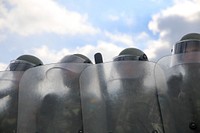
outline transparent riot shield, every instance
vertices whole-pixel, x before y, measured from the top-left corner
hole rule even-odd
[[[18,90],[19,82],[23,73],[24,72],[10,71],[1,71],[0,74],[0,132],[3,133],[16,133],[17,131],[17,119],[18,101]]]
[[[82,132],[82,121],[81,106],[79,84],[79,79],[80,73],[89,65],[80,63],[75,64],[75,63],[67,63],[65,64],[53,64],[34,68],[25,72],[20,83],[19,103],[18,126],[18,133],[77,133]]]
[[[199,133],[200,131],[200,88],[200,81],[199,83],[200,75],[200,53],[196,52],[194,53],[179,54],[165,57],[159,60],[155,68],[155,72],[156,82],[158,90],[158,95],[161,111],[164,127],[165,133]]]
[[[84,133],[161,133],[163,132],[159,109],[158,106],[154,76],[154,68],[155,64],[151,62],[137,61],[121,61],[95,65],[89,67],[85,69],[81,75],[80,80],[81,95],[84,129]]]

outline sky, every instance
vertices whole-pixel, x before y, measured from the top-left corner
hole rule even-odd
[[[21,55],[26,54],[34,55],[43,61],[44,64],[47,64],[59,62],[64,56],[79,53],[89,57],[94,63],[94,54],[98,52],[102,54],[104,62],[112,61],[114,57],[118,55],[123,49],[131,47],[140,49],[146,53],[150,61],[156,61],[164,56],[171,54],[171,50],[174,44],[184,35],[193,32],[200,33],[200,0],[113,0],[52,0],[0,0],[0,70],[4,70],[12,60],[14,60]]]

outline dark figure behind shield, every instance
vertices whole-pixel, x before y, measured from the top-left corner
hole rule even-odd
[[[2,76],[0,82],[1,86],[0,91],[0,132],[3,133],[16,133],[17,131],[17,123],[18,103],[18,88],[19,82],[24,71],[33,67],[35,67],[43,64],[41,60],[34,56],[30,55],[22,55],[15,60],[11,62],[6,71],[1,72]]]
[[[81,108],[80,90],[79,83],[79,79],[80,73],[74,71],[68,70],[67,66],[62,68],[62,64],[69,64],[73,66],[73,62],[75,64],[87,63],[91,64],[92,62],[86,57],[80,54],[76,54],[72,55],[66,56],[60,61],[60,68],[51,68],[51,72],[57,69],[60,74],[60,79],[63,80],[58,82],[62,85],[55,85],[55,87],[59,87],[64,88],[62,93],[57,93],[57,90],[58,92],[60,88],[58,88],[53,92],[46,94],[43,99],[40,107],[37,114],[37,120],[36,124],[37,128],[37,133],[79,133],[83,132],[83,126]],[[57,84],[53,81],[52,82],[53,84]],[[51,78],[54,79],[54,77]]]
[[[150,81],[154,83],[153,70],[153,66],[150,62],[148,65],[148,59],[145,53],[139,49],[133,48],[127,48],[120,53],[114,60],[118,63],[115,67],[117,69],[116,72],[120,75],[122,75],[118,77],[124,77],[120,79],[114,79],[113,81],[109,81],[107,88],[112,88],[108,90],[109,104],[111,107],[111,118],[110,116],[111,122],[111,129],[110,129],[112,133],[163,133],[162,125],[160,115],[156,94],[156,89],[154,84],[153,87],[149,87],[144,85],[146,80]],[[146,74],[152,73],[149,75],[144,75]],[[134,72],[134,74],[131,73]]]
[[[172,52],[169,69],[164,70],[167,81],[166,80],[167,86],[166,92],[161,89],[163,96],[159,96],[162,102],[160,102],[162,110],[163,119],[165,127],[165,133],[185,133],[200,132],[200,123],[199,102],[199,98],[200,94],[199,87],[200,87],[199,82],[199,72],[200,64],[199,66],[200,58],[200,34],[196,33],[190,33],[183,36],[174,46]]]

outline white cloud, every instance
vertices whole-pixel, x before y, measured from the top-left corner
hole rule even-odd
[[[153,60],[156,61],[157,59],[162,57],[163,56],[163,52],[164,50],[164,53],[169,53],[171,48],[168,42],[164,42],[161,40],[149,40],[147,43],[148,47],[144,49],[144,51],[148,56],[149,60]],[[158,55],[162,55],[162,56],[158,57]]]
[[[134,37],[134,38],[136,41],[140,41],[150,39],[150,36],[145,32],[141,32],[141,33]]]
[[[45,63],[43,64],[55,63],[60,61],[64,56],[74,54],[78,54],[76,53],[82,54],[88,57],[94,64],[94,54],[100,52],[102,55],[105,62],[112,61],[112,59],[120,53],[124,48],[122,47],[120,47],[112,43],[107,42],[103,41],[98,41],[97,45],[96,46],[92,45],[86,45],[82,47],[77,47],[74,49],[68,49],[64,48],[60,50],[54,51],[56,50],[50,49],[44,45],[39,48],[35,48],[30,51],[25,51],[28,53],[34,55],[39,58]]]
[[[160,3],[164,0],[149,0],[156,3]]]
[[[158,39],[156,40],[149,41],[149,47],[146,51],[153,55],[154,55],[155,58],[161,57],[165,55],[170,54],[170,50],[177,41],[179,41],[182,36],[189,33],[194,32],[200,33],[200,29],[199,25],[200,21],[200,1],[198,0],[175,0],[173,5],[163,10],[158,13],[153,15],[152,19],[149,23],[149,28],[152,32],[156,34],[158,33]]]
[[[87,56],[93,61],[93,55],[97,52],[101,52],[103,55],[105,61],[111,61],[114,56],[118,55],[120,51],[124,49],[124,47],[134,47],[141,48],[148,56],[151,59],[155,58],[156,59],[167,54],[170,54],[170,50],[173,44],[181,38],[185,34],[192,32],[200,32],[200,26],[199,28],[200,18],[200,0],[176,0],[172,6],[162,10],[152,16],[152,20],[150,21],[148,26],[150,31],[156,34],[156,39],[150,37],[147,32],[142,32],[138,34],[129,35],[125,33],[121,33],[102,32],[103,36],[110,42],[106,42],[105,40],[97,41],[96,45],[89,44],[85,46],[79,47],[72,49],[67,49],[65,48],[58,50],[49,49],[46,45],[34,49],[33,48],[31,52],[40,58],[46,63],[58,62],[62,58],[66,55],[70,54],[79,53],[83,54]],[[46,32],[49,32],[59,34],[67,34],[71,35],[80,34],[94,34],[98,32],[98,29],[94,28],[88,21],[87,14],[83,15],[79,14],[80,13],[70,11],[61,5],[60,5],[54,0],[17,0],[19,1],[11,0],[4,0],[0,2],[0,30],[6,29],[21,35],[28,35]],[[130,16],[125,13],[114,15],[108,15],[108,19],[114,22],[118,21],[126,24],[129,26],[133,26],[134,22],[134,16]],[[8,8],[5,3],[10,4]],[[120,46],[116,45],[120,43]]]
[[[174,20],[172,21],[171,22],[167,21],[167,25],[168,23],[169,25],[173,23],[174,25],[178,25],[180,23],[174,23],[176,22],[180,22],[177,20],[181,18],[186,20],[183,21],[187,21],[188,24],[195,22],[200,20],[200,2],[199,2],[195,0],[176,0],[174,5],[173,6],[161,11],[161,12],[154,15],[153,14],[152,20],[149,24],[149,29],[156,33],[157,32],[158,32],[162,35],[165,35],[166,30],[161,29],[160,25],[163,23],[166,24],[163,20],[170,19]],[[177,17],[174,19],[172,19],[172,17]]]
[[[167,42],[163,43],[162,42],[161,40],[153,40],[146,32],[142,32],[133,36],[128,34],[123,33],[119,33],[115,34],[109,32],[105,32],[105,36],[109,38],[111,42],[118,43],[120,43],[127,48],[131,47],[140,49],[145,52],[148,56],[149,60],[154,60],[155,57],[156,59],[156,54],[157,50],[164,48],[168,49],[169,47]]]
[[[109,20],[113,21],[117,21],[121,18],[119,16],[115,15],[109,15],[108,18]]]
[[[0,33],[0,42],[1,42],[7,38],[7,36],[3,34]]]
[[[76,50],[77,53],[80,53],[87,56],[88,57],[94,62],[94,55],[95,53],[99,53],[100,52],[102,54],[104,62],[108,62],[113,60],[113,58],[119,54],[123,49],[123,47],[120,47],[113,43],[100,40],[100,41],[97,42],[97,45],[87,45],[82,47],[78,47]]]
[[[106,31],[104,33],[106,37],[108,37],[111,41],[116,42],[123,43],[125,45],[129,46],[133,46],[134,45],[134,41],[132,36],[127,34],[122,33],[118,33],[114,34]]]
[[[81,34],[96,34],[99,30],[95,28],[88,22],[88,19],[87,14],[82,15],[76,12],[70,11],[61,5],[56,2],[58,1],[52,0],[16,0],[9,0],[7,1],[1,1],[0,4],[0,12],[1,10],[0,19],[0,29],[7,29],[11,31],[12,32],[17,33],[21,35],[28,35],[41,33],[46,32],[54,33],[59,34],[66,34],[70,35]],[[5,6],[9,4],[9,7]]]
[[[2,63],[0,63],[0,71],[3,71],[7,68],[8,64]]]
[[[32,54],[39,58],[45,63],[55,63],[62,59],[65,55],[68,55],[73,53],[74,52],[69,50],[65,48],[61,49],[63,50],[58,51],[51,49],[48,48],[48,46],[44,45],[38,48],[34,48],[29,51],[29,50],[24,53],[27,53]]]
[[[84,55],[88,57],[94,62],[94,54],[100,52],[103,56],[103,58],[105,62],[112,61],[114,57],[118,55],[123,49],[130,47],[134,47],[140,49],[146,53],[150,61],[155,60],[159,57],[156,55],[160,55],[164,53],[162,52],[165,51],[165,53],[170,52],[171,47],[170,46],[169,42],[165,41],[161,39],[155,40],[151,38],[150,37],[146,32],[142,32],[138,34],[134,35],[134,39],[131,35],[123,33],[115,33],[115,34],[105,31],[104,34],[109,40],[105,39],[108,41],[103,40],[99,40],[96,45],[92,44],[88,44],[80,47],[80,46],[73,49],[69,49],[65,48],[58,50],[50,49],[48,46],[44,45],[38,48],[35,48],[30,51],[26,51],[27,53],[32,54],[40,58],[46,64],[59,62],[64,56],[79,53]]]
[[[103,58],[105,62],[112,61],[114,57],[118,55],[124,48],[116,45],[116,44],[103,41],[99,41],[97,47],[94,51],[97,52],[101,52],[103,56]]]
[[[128,26],[133,26],[134,22],[134,17],[132,16],[127,15],[127,13],[123,12],[121,12],[121,13],[117,15],[111,14],[110,14],[107,16],[108,20],[115,22],[120,21],[127,25]]]

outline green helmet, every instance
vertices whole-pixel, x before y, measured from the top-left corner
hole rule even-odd
[[[64,57],[60,60],[60,63],[88,63],[92,64],[91,60],[87,57],[81,54],[74,54],[72,55],[68,55]]]
[[[34,56],[30,55],[24,55],[20,56],[15,60],[11,62],[8,68],[10,71],[24,71],[30,68],[38,66],[43,65],[43,62],[38,58]]]
[[[114,58],[114,61],[122,61],[133,60],[144,61],[148,61],[148,58],[144,52],[136,48],[128,48],[124,49],[124,50],[120,52],[118,56]]]
[[[190,33],[185,35],[179,40],[181,41],[178,41],[173,47],[173,51],[172,49],[173,54],[186,53],[191,52],[195,52],[200,51],[200,34],[198,33]]]

